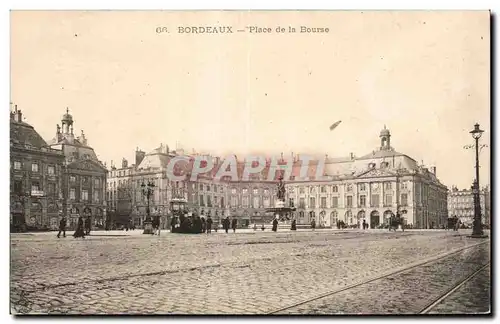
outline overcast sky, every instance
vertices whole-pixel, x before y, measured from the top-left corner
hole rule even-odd
[[[331,156],[364,155],[379,147],[379,133],[385,124],[392,134],[391,143],[394,148],[429,166],[436,165],[438,177],[448,186],[470,187],[474,174],[474,152],[462,147],[473,142],[469,132],[477,121],[486,132],[481,142],[490,144],[490,41],[488,12],[216,12],[12,12],[11,19],[11,100],[23,110],[26,118],[47,141],[53,137],[67,106],[75,120],[75,132],[78,136],[82,128],[101,161],[120,163],[122,156],[132,161],[136,146],[148,152],[163,143],[173,148],[178,140],[187,151],[194,149],[215,154],[257,152],[270,154],[289,153],[319,153]],[[178,34],[177,26],[232,26],[234,34]],[[481,184],[490,183],[490,147],[481,152]],[[253,34],[235,31],[246,26],[271,27],[272,34]],[[299,33],[301,26],[329,28],[329,33]],[[297,33],[276,34],[276,27],[297,27]],[[334,131],[329,131],[329,126],[338,119],[343,121]],[[168,27],[169,33],[158,34],[155,30],[159,26]]]

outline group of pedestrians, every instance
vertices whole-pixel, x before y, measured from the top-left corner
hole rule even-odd
[[[84,220],[82,216],[80,216],[77,223],[77,227],[73,235],[73,237],[78,238],[80,237],[85,238],[86,235],[90,235],[91,229],[91,222],[90,217],[88,217]],[[66,231],[67,221],[65,217],[63,216],[59,224],[59,231],[56,238],[60,238],[62,232],[64,238],[65,236],[66,238]]]

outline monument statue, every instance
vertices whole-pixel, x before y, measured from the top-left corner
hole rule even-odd
[[[282,180],[284,178],[280,177],[279,180],[278,187],[277,198],[280,200],[284,201],[285,199],[285,192],[286,194],[285,186]]]

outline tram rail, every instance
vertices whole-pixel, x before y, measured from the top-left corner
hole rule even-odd
[[[441,261],[466,250],[474,248],[486,244],[490,244],[489,240],[456,249],[416,262],[406,265],[395,270],[390,271],[344,287],[336,289],[296,303],[273,310],[267,313],[269,315],[274,315],[317,301],[364,285],[408,271],[417,268]],[[491,263],[489,261],[487,264],[483,265],[473,273],[453,287],[442,294],[436,299],[429,303],[419,312],[416,314],[425,314],[430,311],[447,297],[460,288],[464,284],[470,280]]]

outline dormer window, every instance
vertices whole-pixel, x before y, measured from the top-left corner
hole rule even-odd
[[[370,162],[372,163],[369,163],[368,167],[369,165],[369,169],[373,169],[377,166],[376,165],[374,162]]]
[[[389,162],[382,162],[381,165],[382,168],[388,168],[389,166]]]

